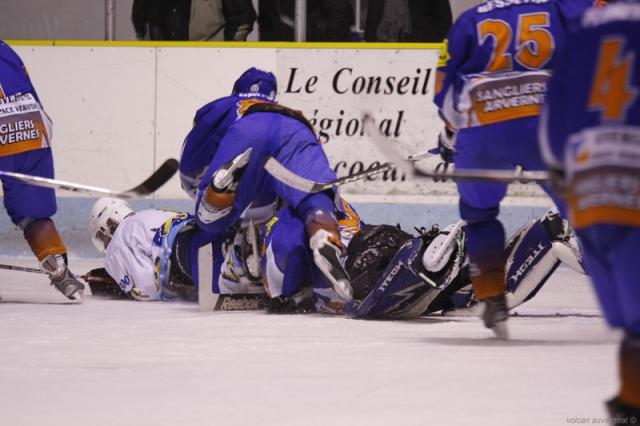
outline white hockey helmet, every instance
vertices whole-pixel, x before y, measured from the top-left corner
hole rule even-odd
[[[91,210],[89,228],[92,242],[99,252],[105,253],[107,247],[120,223],[126,218],[134,214],[134,212],[126,201],[116,198],[104,197],[97,200]]]

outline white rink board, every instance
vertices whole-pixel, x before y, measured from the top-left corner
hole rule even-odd
[[[15,46],[28,68],[47,111],[54,120],[54,146],[57,178],[116,189],[126,189],[139,183],[166,158],[179,156],[182,141],[190,129],[195,111],[209,101],[229,94],[236,78],[248,67],[253,66],[275,72],[279,82],[279,99],[285,105],[302,110],[314,125],[339,176],[359,171],[384,160],[362,133],[361,116],[366,111],[371,112],[401,152],[408,154],[434,147],[442,125],[432,101],[438,49],[356,48],[189,47],[121,46]],[[345,187],[345,192],[355,194],[455,194],[454,185],[421,181],[402,182],[387,173],[386,183],[381,176]],[[185,198],[176,177],[157,193],[158,198]],[[516,191],[523,195],[540,194],[531,186]],[[437,157],[424,162],[427,167],[436,165]]]
[[[318,49],[305,51],[303,57],[297,49],[284,49],[279,53],[277,70],[280,86],[280,98],[285,105],[292,105],[302,110],[315,126],[333,167],[340,176],[355,173],[388,160],[378,152],[362,129],[362,116],[365,111],[371,113],[384,130],[386,135],[400,143],[395,145],[399,151],[407,155],[424,150],[429,146],[435,146],[442,125],[432,100],[439,50],[422,50]],[[425,186],[414,182],[401,182],[399,172],[395,180],[391,175],[383,183],[383,176],[350,184],[347,190],[352,193],[401,194],[425,193]],[[312,57],[312,67],[304,62]]]
[[[155,65],[155,51],[150,48],[123,48],[103,47],[58,47],[15,47],[25,64],[46,111],[53,121],[53,146],[57,178],[92,185],[123,189],[133,186],[142,181],[154,169],[154,128],[153,115],[155,99],[154,79]]]

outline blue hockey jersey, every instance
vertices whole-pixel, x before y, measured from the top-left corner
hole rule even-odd
[[[51,121],[44,111],[34,87],[31,82],[23,62],[13,49],[0,40],[0,157],[12,155],[43,148],[49,147],[52,133],[52,125]]]
[[[551,82],[547,101],[541,122],[541,147],[545,160],[551,167],[564,170],[569,184],[568,201],[572,224],[577,229],[600,223],[640,226],[640,1],[611,4],[603,9],[590,9],[569,28],[566,46]]]
[[[538,116],[544,100],[548,79],[557,59],[558,53],[564,43],[565,22],[568,17],[576,15],[590,5],[591,0],[489,0],[463,13],[450,30],[440,60],[437,77],[435,101],[444,119],[455,129],[496,123],[521,118]]]
[[[223,97],[209,103],[200,108],[195,115],[193,128],[186,137],[183,143],[179,169],[182,187],[194,199],[200,179],[208,167],[221,141],[229,127],[240,118],[249,106],[257,102],[265,102],[257,96],[253,98],[243,94]]]

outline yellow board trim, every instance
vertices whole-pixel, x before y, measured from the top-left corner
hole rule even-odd
[[[76,47],[121,47],[156,48],[257,48],[284,49],[359,49],[366,50],[370,49],[419,50],[441,49],[442,43],[377,43],[355,42],[336,43],[314,42],[202,42],[194,41],[190,42],[156,41],[111,41],[89,40],[3,40],[11,46],[53,46]]]

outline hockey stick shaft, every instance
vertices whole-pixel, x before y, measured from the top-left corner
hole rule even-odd
[[[385,139],[376,126],[373,117],[367,113],[363,117],[363,124],[365,132],[380,151],[394,164],[406,174],[409,176],[433,179],[437,181],[444,181],[448,179],[455,181],[462,181],[469,180],[505,183],[519,182],[524,183],[543,183],[550,179],[548,173],[544,171],[525,171],[505,170],[483,169],[467,169],[452,171],[442,170],[427,171],[417,168],[413,162],[403,158],[387,145],[389,141]]]
[[[388,170],[395,169],[394,165],[390,163],[386,163],[355,174],[345,176],[329,182],[317,182],[303,177],[290,171],[273,157],[269,157],[264,165],[265,170],[272,176],[279,181],[291,187],[304,192],[312,193],[321,192],[330,188],[363,179]]]
[[[27,267],[12,265],[4,264],[0,264],[0,269],[17,271],[22,272],[42,274],[47,274],[47,272],[41,269],[37,268]],[[92,281],[107,283],[111,283],[112,280],[106,277],[91,276]],[[87,282],[89,281],[89,274],[85,274],[78,277]]]
[[[382,172],[396,168],[394,164],[386,163],[362,172],[342,177],[330,182],[317,182],[303,177],[292,172],[274,158],[269,156],[264,166],[265,170],[277,180],[291,187],[301,191],[310,193],[321,192],[330,188],[361,180]],[[430,172],[412,168],[409,174],[415,177],[427,178],[439,181],[450,179],[454,181],[479,181],[505,183],[519,182],[526,183],[533,182],[540,183],[548,181],[550,176],[545,172],[524,172],[520,173],[507,170],[467,170],[448,172],[450,171],[436,171]]]
[[[178,168],[178,162],[174,159],[168,159],[148,178],[144,182],[137,186],[126,191],[115,191],[110,189],[53,179],[13,172],[4,171],[0,171],[0,178],[12,178],[32,185],[57,189],[61,189],[84,194],[94,195],[109,196],[126,199],[146,196],[152,194],[169,180],[176,172]]]
[[[14,265],[0,264],[0,269],[17,271],[33,273],[46,274],[44,270],[37,268],[18,266]]]

